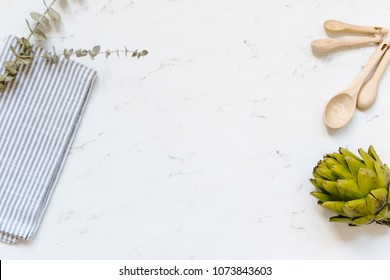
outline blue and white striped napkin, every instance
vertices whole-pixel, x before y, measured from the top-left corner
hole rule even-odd
[[[63,166],[89,96],[92,85],[97,72],[74,61],[61,58],[58,64],[52,64],[36,57],[30,65],[21,67],[15,80],[7,85],[5,92],[0,94],[0,242],[15,243],[21,240],[31,240],[37,231]],[[18,46],[15,36],[9,36],[5,42],[0,55],[0,63],[14,59],[9,46]],[[34,55],[42,55],[45,49],[34,47]]]

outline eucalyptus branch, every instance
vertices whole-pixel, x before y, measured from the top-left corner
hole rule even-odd
[[[28,41],[32,36],[38,37],[36,38],[39,39],[47,39],[46,35],[38,28],[42,25],[46,28],[49,23],[49,19],[45,15],[49,15],[50,18],[55,21],[60,21],[61,17],[59,13],[52,8],[52,7],[55,3],[58,0],[53,0],[51,4],[49,6],[47,5],[45,0],[43,0],[43,2],[46,8],[45,13],[41,14],[35,12],[31,12],[30,15],[32,19],[36,21],[36,24],[34,28],[32,28],[28,20],[26,18],[26,22],[28,27],[30,31],[30,33],[27,38]]]
[[[107,58],[112,54],[117,54],[118,58],[123,53],[127,58],[129,54],[132,58],[139,58],[148,54],[147,50],[138,51],[138,50],[131,51],[126,46],[122,49],[101,51],[101,47],[99,45],[95,46],[91,49],[79,49],[75,50],[71,49],[64,49],[61,54],[57,54],[54,47],[52,52],[45,51],[43,55],[38,56],[33,53],[32,46],[30,42],[31,37],[33,36],[40,40],[45,40],[47,38],[41,27],[47,28],[50,23],[50,20],[57,21],[61,20],[60,14],[51,7],[56,3],[57,0],[53,0],[49,6],[45,0],[43,0],[44,5],[46,8],[45,12],[42,14],[35,12],[31,12],[30,16],[34,23],[33,25],[26,19],[27,26],[30,32],[27,37],[17,38],[17,40],[20,46],[19,50],[12,46],[10,48],[15,58],[10,61],[6,61],[2,64],[5,69],[4,74],[0,76],[0,92],[4,91],[7,83],[15,79],[20,66],[30,64],[33,58],[38,58],[38,57],[55,64],[59,61],[59,57],[63,56],[66,60],[73,56],[78,57],[88,56],[92,59],[99,55],[104,54]]]
[[[53,20],[58,21],[61,19],[60,14],[52,8],[52,7],[57,0],[53,0],[50,5],[47,5],[46,1],[42,0],[46,8],[45,12],[43,14],[32,12],[30,14],[31,17],[36,23],[34,27],[32,27],[27,19],[26,20],[27,25],[30,32],[26,39],[25,37],[19,39],[18,37],[18,41],[21,46],[19,52],[12,46],[10,47],[15,57],[13,61],[5,61],[3,65],[5,69],[5,73],[2,75],[0,75],[0,92],[4,91],[7,83],[13,80],[16,76],[21,65],[25,65],[31,63],[33,57],[31,44],[29,40],[33,35],[38,39],[46,39],[46,36],[43,31],[39,28],[41,25],[46,26],[49,24],[49,19],[45,16],[47,15]]]
[[[133,58],[139,58],[148,54],[148,50],[143,50],[141,51],[137,50],[131,51],[125,46],[123,50],[115,49],[117,50],[111,50],[101,51],[101,46],[97,45],[90,49],[76,49],[78,50],[70,49],[64,49],[62,54],[58,54],[54,48],[52,52],[46,51],[43,55],[39,56],[31,56],[34,57],[39,57],[44,59],[49,62],[56,63],[59,61],[59,57],[62,56],[66,59],[70,59],[73,56],[78,57],[82,57],[89,56],[93,60],[96,56],[104,54],[107,59],[111,54],[117,54],[118,57],[120,57],[120,54],[124,54],[126,58],[129,56]]]

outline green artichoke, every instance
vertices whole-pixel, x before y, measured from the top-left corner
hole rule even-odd
[[[312,172],[314,177],[310,180],[317,190],[310,193],[319,200],[318,204],[327,209],[332,211],[338,215],[330,218],[330,222],[342,222],[347,223],[351,226],[367,225],[374,222],[385,225],[390,226],[390,193],[389,189],[390,179],[390,170],[388,166],[382,163],[374,148],[370,146],[367,153],[361,149],[358,150],[361,158],[346,149],[340,148],[338,153],[328,154],[322,158]]]

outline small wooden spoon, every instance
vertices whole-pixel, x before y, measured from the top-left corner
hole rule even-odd
[[[327,104],[324,113],[323,118],[325,123],[329,128],[333,128],[335,129],[340,128],[347,124],[351,119],[354,113],[356,106],[358,94],[363,84],[374,68],[376,66],[388,47],[389,39],[386,39],[380,44],[376,50],[367,63],[353,82],[347,89],[333,97]]]
[[[335,33],[348,33],[369,34],[381,34],[383,35],[388,33],[388,29],[383,27],[372,27],[366,26],[354,25],[339,21],[335,20],[328,20],[324,22],[324,27],[327,31]]]
[[[380,61],[377,68],[372,76],[368,82],[364,84],[359,93],[357,101],[357,108],[363,111],[367,109],[375,102],[377,95],[378,90],[379,82],[387,67],[390,62],[390,55],[389,46],[387,46],[387,50]]]
[[[320,39],[314,40],[311,44],[312,50],[317,53],[325,53],[348,48],[353,47],[365,46],[365,45],[381,43],[382,37],[378,35],[375,36],[369,37],[364,37],[344,40],[330,39]]]

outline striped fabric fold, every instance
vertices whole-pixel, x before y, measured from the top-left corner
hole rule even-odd
[[[40,224],[60,174],[85,107],[97,72],[72,60],[67,60],[61,57],[59,63],[52,64],[36,57],[30,65],[21,67],[15,80],[8,84],[4,93],[0,93],[0,241],[8,243],[16,243],[21,240],[31,240],[36,233]],[[0,57],[0,63],[14,58],[9,46],[18,46],[15,36],[10,36],[5,40]],[[34,53],[38,56],[45,52],[43,48],[33,47]],[[1,73],[5,72],[1,67]]]

